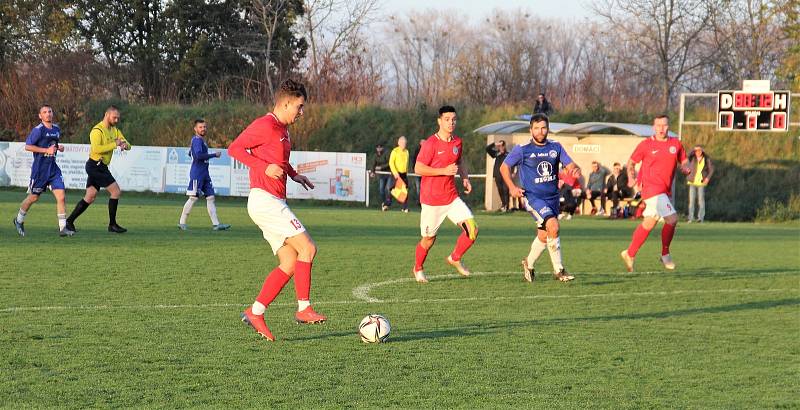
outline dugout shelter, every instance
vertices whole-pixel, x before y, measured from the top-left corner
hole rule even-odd
[[[588,122],[576,124],[558,123],[550,123],[550,132],[547,138],[560,142],[582,171],[582,185],[588,179],[592,161],[597,161],[610,173],[614,162],[619,162],[624,167],[636,146],[645,138],[652,136],[653,129],[651,124],[641,124],[598,122]],[[494,143],[501,140],[505,141],[509,152],[517,145],[529,143],[531,136],[529,130],[529,120],[510,120],[492,123],[480,127],[473,132],[486,134],[486,144]],[[485,209],[491,211],[498,210],[501,206],[498,192],[493,176],[494,159],[486,154],[486,172]],[[670,136],[678,136],[670,131]]]

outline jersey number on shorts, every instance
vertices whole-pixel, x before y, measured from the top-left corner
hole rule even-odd
[[[292,219],[290,222],[295,229],[298,230],[302,229],[302,225],[298,219]]]

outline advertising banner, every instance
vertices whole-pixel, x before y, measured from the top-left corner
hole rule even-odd
[[[307,176],[316,187],[307,191],[293,181],[287,181],[287,197],[294,199],[315,199],[366,202],[366,153],[344,153],[296,151],[291,154],[290,163],[298,172]],[[184,193],[188,185],[191,161],[188,147],[163,147],[135,146],[129,151],[115,151],[110,167],[112,173],[122,189],[126,191],[140,191]],[[211,152],[222,151],[222,157],[209,159],[209,170],[217,195],[247,196],[249,192],[249,169],[241,163],[232,159],[225,150],[210,149]],[[25,144],[20,142],[0,142],[0,186],[28,186],[33,155],[24,149]],[[62,171],[66,187],[70,189],[84,189],[86,181],[85,165],[89,155],[89,144],[62,144],[66,150],[57,154],[56,160]]]

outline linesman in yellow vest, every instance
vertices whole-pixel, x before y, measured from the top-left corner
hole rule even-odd
[[[85,167],[87,174],[86,192],[84,197],[80,200],[67,220],[67,228],[72,231],[76,231],[74,224],[75,220],[93,203],[99,190],[104,187],[109,193],[110,197],[108,204],[109,220],[108,231],[115,233],[125,233],[126,229],[117,224],[116,216],[121,189],[110,172],[108,166],[116,149],[125,150],[130,150],[131,146],[122,133],[116,126],[120,119],[120,113],[118,108],[112,105],[105,110],[103,120],[92,128],[90,135],[90,141],[91,145],[89,158]]]

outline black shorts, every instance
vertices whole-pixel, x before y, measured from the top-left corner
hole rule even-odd
[[[100,161],[96,161],[89,159],[86,164],[85,169],[87,173],[87,178],[86,187],[93,187],[97,189],[105,188],[116,182],[109,170],[107,165]]]

